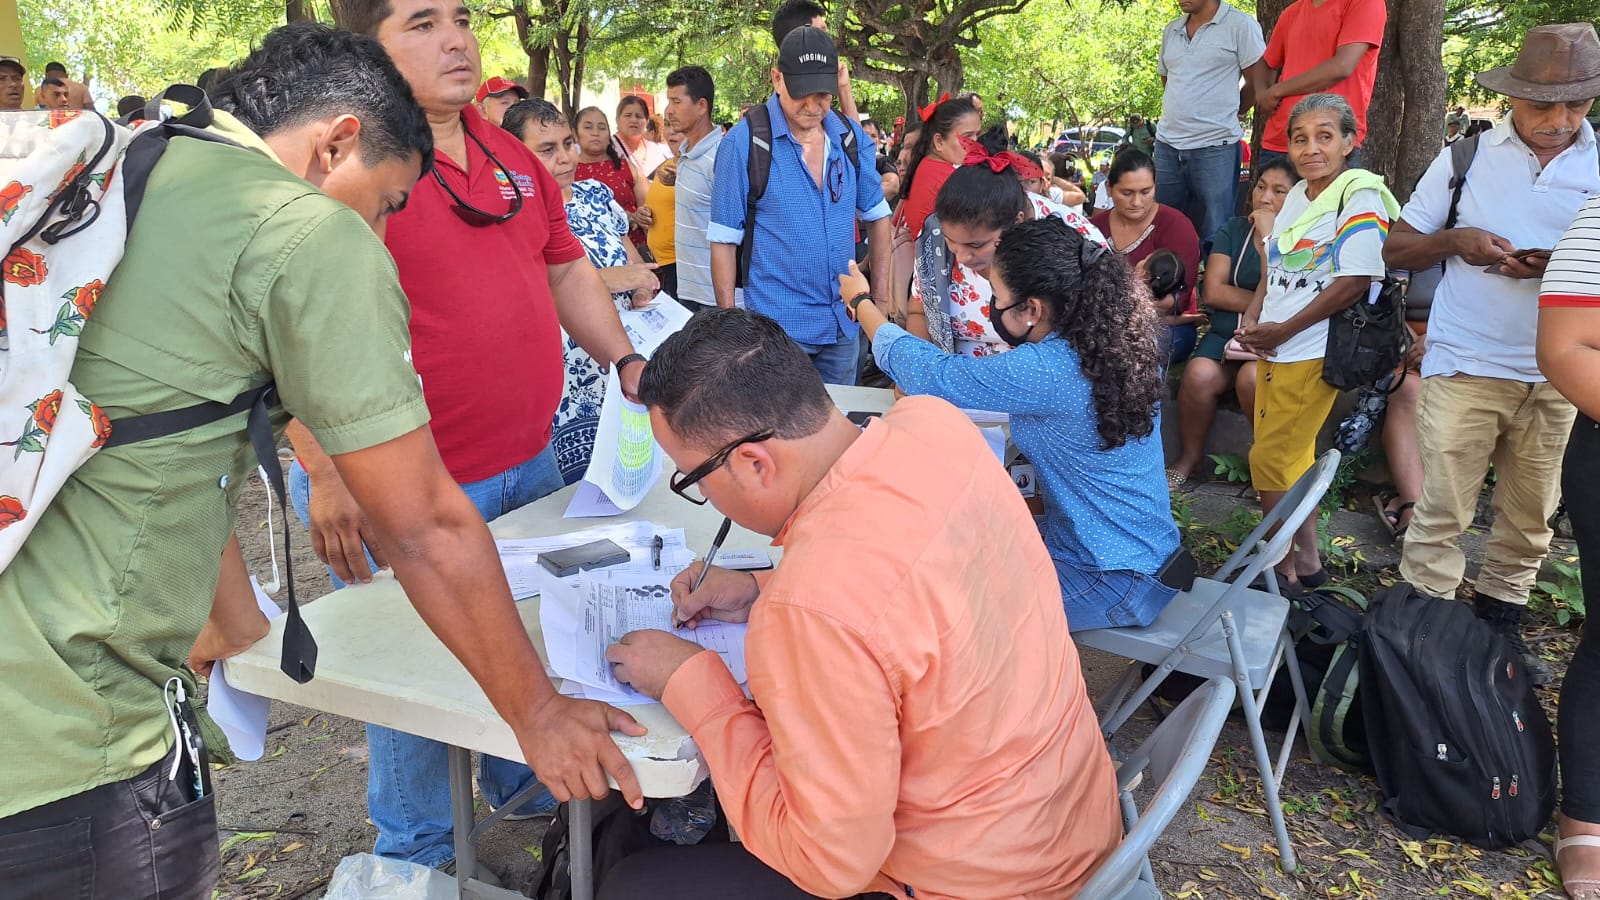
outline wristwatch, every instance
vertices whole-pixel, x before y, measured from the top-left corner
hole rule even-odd
[[[635,352],[626,355],[615,361],[613,368],[619,372],[628,364],[636,361],[642,363],[647,363],[647,359],[642,355]]]
[[[861,292],[851,298],[848,304],[848,308],[853,319],[858,316],[858,308],[862,302],[871,300],[872,296],[870,292]]]

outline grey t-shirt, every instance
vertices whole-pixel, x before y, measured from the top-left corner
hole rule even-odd
[[[1238,120],[1240,73],[1262,58],[1265,48],[1262,29],[1255,19],[1223,1],[1216,15],[1189,37],[1186,30],[1187,16],[1179,16],[1164,30],[1159,58],[1159,73],[1167,79],[1158,140],[1178,150],[1190,150],[1237,142],[1244,136]]]

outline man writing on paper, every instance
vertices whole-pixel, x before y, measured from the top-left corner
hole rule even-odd
[[[681,619],[748,622],[749,700],[716,654],[663,631],[634,631],[607,651],[619,679],[662,701],[703,751],[724,808],[743,844],[664,848],[630,857],[601,877],[601,897],[846,897],[875,892],[925,900],[1071,896],[1122,837],[1113,774],[1068,636],[1054,567],[1022,499],[978,432],[957,408],[934,398],[908,398],[861,430],[835,408],[807,354],[770,318],[742,310],[717,310],[698,317],[661,346],[640,379],[657,440],[679,468],[674,490],[707,501],[747,529],[773,536],[786,552],[778,568],[761,578],[713,567],[698,591],[688,592],[701,566],[691,566],[672,583]]]

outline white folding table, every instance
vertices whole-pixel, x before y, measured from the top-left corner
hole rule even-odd
[[[319,646],[316,677],[299,685],[278,670],[284,618],[276,619],[267,637],[227,663],[228,682],[241,690],[439,741],[449,746],[453,821],[460,897],[478,900],[506,900],[520,896],[477,880],[470,753],[476,751],[514,760],[524,759],[514,735],[464,668],[426,626],[390,573],[379,573],[371,583],[338,591],[304,607],[303,616]],[[696,506],[670,493],[665,473],[641,505],[621,516],[601,519],[563,519],[574,485],[497,519],[489,526],[496,538],[525,538],[549,536],[627,520],[649,520],[665,528],[683,527],[690,548],[703,555],[723,518],[710,506]],[[626,708],[649,732],[643,737],[612,734],[629,761],[646,797],[660,798],[687,795],[707,777],[705,765],[691,737],[659,703]],[[570,805],[572,887],[575,900],[593,900],[593,873],[591,838],[592,802],[576,801]],[[888,390],[829,386],[835,402],[846,411],[884,412],[894,399]],[[764,537],[734,526],[724,546],[728,550],[767,550],[777,562],[780,552]],[[544,652],[537,597],[518,603],[520,615],[542,657]]]

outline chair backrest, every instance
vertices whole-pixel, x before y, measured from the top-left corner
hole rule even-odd
[[[1331,485],[1342,458],[1338,450],[1329,448],[1293,485],[1282,500],[1240,544],[1239,548],[1213,577],[1218,581],[1228,581],[1234,573],[1243,570],[1235,580],[1249,584],[1265,569],[1277,563],[1288,551],[1298,528],[1310,517],[1316,514],[1317,507]]]
[[[1126,836],[1114,852],[1104,861],[1078,895],[1081,900],[1113,900],[1127,896],[1145,870],[1148,852],[1186,803],[1205,768],[1234,701],[1236,692],[1232,681],[1219,677],[1210,679],[1186,698],[1118,768],[1118,789],[1125,815]],[[1130,790],[1141,776],[1147,776],[1156,784],[1155,792],[1142,814],[1137,814]]]

